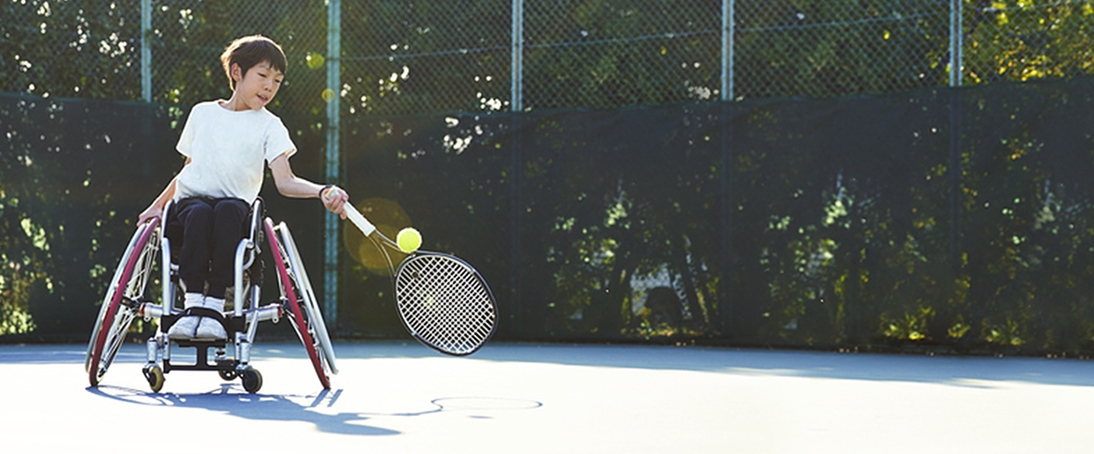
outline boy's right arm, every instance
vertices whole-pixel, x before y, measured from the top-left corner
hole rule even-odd
[[[164,207],[174,196],[178,178],[177,174],[161,193],[146,210],[139,215],[138,224],[141,224],[162,215]],[[188,157],[183,167],[191,162]]]

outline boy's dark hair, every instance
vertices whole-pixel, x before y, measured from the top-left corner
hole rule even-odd
[[[220,58],[231,87],[234,91],[236,82],[231,78],[231,66],[236,63],[240,66],[242,74],[246,74],[250,68],[266,61],[273,67],[285,75],[287,68],[287,59],[281,47],[269,38],[259,35],[254,35],[236,39],[225,49]]]

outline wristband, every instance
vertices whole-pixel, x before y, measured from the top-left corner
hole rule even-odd
[[[328,184],[323,187],[319,192],[319,198],[322,200],[326,199],[325,198],[325,193],[333,187],[333,185]]]

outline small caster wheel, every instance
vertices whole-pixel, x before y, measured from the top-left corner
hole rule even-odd
[[[225,359],[218,359],[217,362],[219,376],[226,381],[231,381],[240,376],[240,372],[235,367],[239,365],[237,361]]]
[[[159,366],[155,364],[148,364],[143,368],[143,373],[152,391],[158,393],[163,387],[165,380],[164,374]]]
[[[238,372],[242,379],[244,389],[249,393],[256,393],[261,387],[263,383],[261,374],[257,370],[250,366],[246,366],[243,370]]]

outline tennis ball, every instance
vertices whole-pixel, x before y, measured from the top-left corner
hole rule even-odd
[[[408,227],[401,230],[397,235],[396,241],[401,250],[408,253],[412,252],[418,249],[421,245],[422,240],[421,235],[416,229]]]

